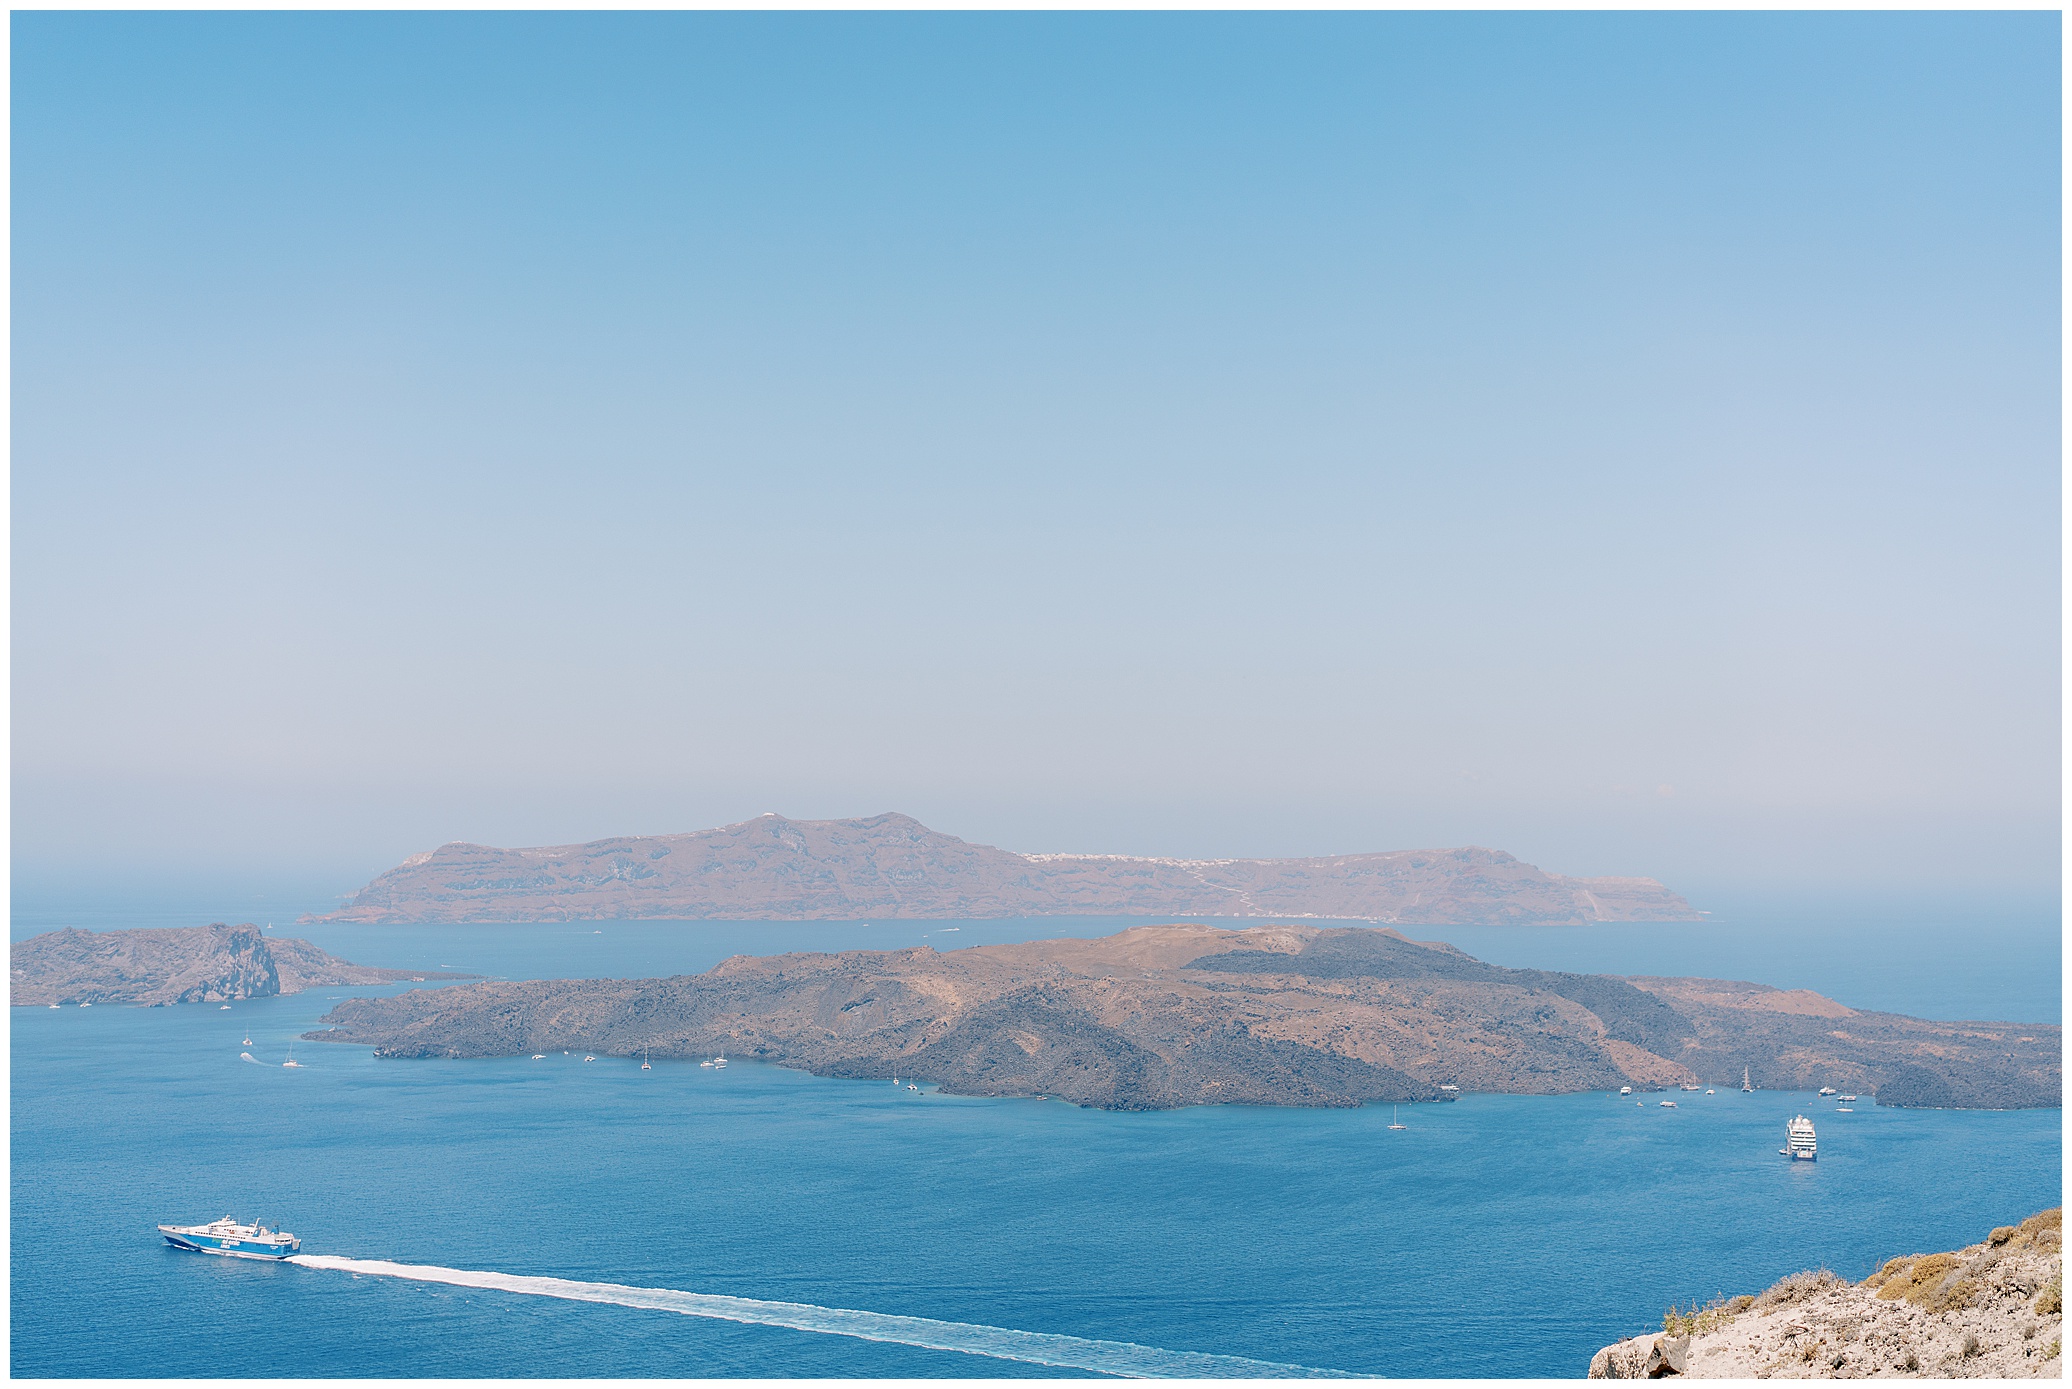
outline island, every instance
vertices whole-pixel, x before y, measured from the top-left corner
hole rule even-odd
[[[1528,924],[1701,920],[1689,902],[1648,877],[1559,877],[1497,850],[1470,847],[1289,859],[1180,859],[1078,854],[1025,854],[967,842],[890,812],[865,819],[798,821],[775,815],[690,834],[605,839],[579,845],[510,849],[456,842],[410,858],[364,887],[338,911],[306,920],[379,923],[527,922],[573,920],[752,920],[971,919],[1040,916],[1173,916],[1350,920],[1409,925]]]
[[[1709,1305],[1670,1309],[1662,1332],[1626,1339],[1596,1352],[1586,1373],[1590,1379],[1696,1378],[2061,1378],[2062,1369],[2062,1208],[2054,1208],[1992,1231],[1980,1242],[1959,1250],[1893,1257],[1861,1283],[1853,1284],[1824,1269],[1792,1274],[1760,1294],[1715,1298]]]
[[[304,940],[266,936],[257,926],[214,924],[196,927],[95,932],[67,929],[35,936],[11,946],[11,1002],[15,1006],[115,1003],[155,1006],[198,1002],[219,1003],[292,994],[314,985],[361,985],[480,978],[476,975],[372,968],[337,959]]]
[[[2057,1026],[1931,1021],[1849,1008],[1812,992],[1717,980],[1632,978],[1492,966],[1445,944],[1415,942],[1393,929],[1276,925],[1237,929],[1175,924],[1137,927],[1103,938],[984,946],[732,957],[703,974],[662,979],[493,982],[341,1002],[311,1038],[372,1046],[382,1058],[474,1058],[567,1050],[687,1058],[724,1053],[843,1078],[908,1077],[954,1095],[1045,1096],[1108,1109],[1143,1110],[1220,1103],[1333,1106],[1445,1099],[1460,1091],[1544,1094],[1701,1084],[1804,1089],[1826,1084],[1877,1095],[1881,1103],[1943,1107],[2034,1107],[2060,1104],[2060,1030]]]

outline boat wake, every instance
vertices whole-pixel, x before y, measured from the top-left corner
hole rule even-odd
[[[318,1255],[297,1255],[286,1261],[304,1267],[671,1312],[739,1323],[773,1326],[1056,1367],[1143,1378],[1342,1378],[1341,1372],[1215,1354],[1167,1350],[1134,1344],[864,1311],[682,1291]]]
[[[253,1064],[264,1065],[268,1063],[259,1062],[248,1052],[240,1052],[240,1059]]]

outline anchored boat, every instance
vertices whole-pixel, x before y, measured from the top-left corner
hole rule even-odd
[[[1813,1123],[1802,1114],[1789,1121],[1787,1147],[1780,1150],[1780,1155],[1785,1155],[1795,1160],[1817,1161],[1816,1133]]]
[[[299,1252],[300,1238],[286,1232],[272,1231],[261,1225],[240,1224],[230,1215],[208,1224],[189,1227],[163,1225],[157,1226],[168,1243],[178,1248],[232,1257],[281,1260]]]

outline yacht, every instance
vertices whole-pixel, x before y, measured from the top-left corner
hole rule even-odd
[[[1692,1083],[1680,1085],[1680,1090],[1684,1092],[1693,1093],[1698,1092],[1701,1088],[1698,1084]]]
[[[1781,1155],[1785,1155],[1795,1160],[1817,1161],[1816,1133],[1813,1123],[1803,1115],[1799,1115],[1789,1122],[1787,1148],[1779,1150]]]
[[[261,1225],[242,1225],[229,1215],[208,1224],[189,1227],[163,1225],[157,1226],[168,1243],[178,1248],[233,1257],[281,1260],[299,1252],[300,1238],[286,1232],[272,1231]]]
[[[1832,1087],[1821,1087],[1817,1093],[1822,1097],[1831,1097],[1837,1094],[1836,1089]]]
[[[728,1063],[723,1051],[713,1059],[711,1064],[716,1068],[724,1068]]]
[[[301,1068],[301,1064],[294,1059],[292,1053],[292,1039],[289,1045],[287,1058],[282,1064],[284,1068]]]
[[[1659,1102],[1659,1107],[1666,1108],[1678,1108],[1677,1101],[1667,1100]]]
[[[1396,1106],[1392,1106],[1392,1121],[1388,1128],[1393,1131],[1398,1130],[1404,1130],[1407,1126],[1400,1123]]]
[[[1844,1104],[1854,1104],[1857,1100],[1859,1096],[1852,1094],[1843,1094],[1838,1096],[1838,1100]]]
[[[546,1058],[544,1054],[533,1054],[530,1059],[535,1061]]]
[[[1619,1092],[1620,1096],[1630,1096],[1632,1093],[1632,1086],[1621,1086]]]
[[[1748,1068],[1744,1067],[1744,1080],[1742,1090],[1745,1093],[1752,1093],[1754,1089],[1750,1081]]]

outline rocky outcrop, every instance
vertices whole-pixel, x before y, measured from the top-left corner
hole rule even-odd
[[[202,927],[97,933],[71,929],[42,934],[14,944],[11,950],[11,1002],[16,1006],[89,1003],[127,1003],[151,1006],[201,1002],[217,1003],[295,993],[310,985],[357,985],[438,979],[465,979],[479,976],[376,969],[336,959],[306,941],[266,937],[256,926],[215,924]]]
[[[1776,1012],[1776,990],[1697,980],[1670,994],[1618,977],[1507,969],[1385,929],[1278,926],[1238,930],[1176,925],[1136,928],[1103,939],[1050,941],[962,949],[734,957],[702,975],[660,979],[493,983],[344,1002],[325,1018],[336,1030],[313,1037],[375,1046],[383,1056],[464,1058],[567,1049],[689,1057],[721,1050],[831,1076],[914,1076],[961,1094],[1048,1095],[1113,1109],[1150,1109],[1209,1103],[1339,1105],[1441,1098],[1443,1085],[1481,1092],[1558,1093],[1708,1080],[1738,1085],[1744,1064],[1778,1075],[1806,1066],[1854,1075],[1932,1057],[1939,1068],[2014,1076],[2030,1105],[2058,1104],[2057,1028],[1943,1023],[1852,1011],[1822,999],[1810,1014]],[[2018,1062],[2007,1061],[2017,1035],[2028,1039]],[[1778,1016],[1813,1022],[1779,1030]]]
[[[1666,1314],[1664,1331],[1622,1341],[1596,1352],[1587,1374],[1594,1379],[1689,1377],[1718,1378],[2010,1378],[2061,1377],[2061,1210],[2053,1208],[2014,1226],[1997,1228],[1980,1243],[1958,1251],[1894,1258],[1861,1284],[1851,1284],[1824,1270],[1791,1275],[1765,1292]]]
[[[693,834],[613,839],[549,848],[505,849],[457,842],[417,856],[377,878],[325,921],[409,923],[594,919],[962,919],[1057,915],[1331,918],[1405,924],[1531,924],[1698,919],[1689,903],[1650,878],[1562,878],[1493,849],[1465,848],[1278,860],[1197,860],[1016,853],[943,835],[902,814],[856,820],[794,821],[775,815]]]

